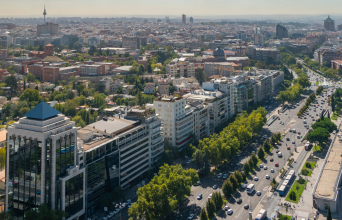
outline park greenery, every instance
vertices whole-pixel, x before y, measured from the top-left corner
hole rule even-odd
[[[314,168],[315,168],[316,164],[316,162],[313,162],[307,161],[304,165],[301,171],[301,174],[307,176],[311,176],[312,173]]]
[[[306,98],[306,102],[304,106],[302,106],[297,114],[298,117],[301,117],[310,106],[316,99],[316,97],[315,93],[311,93],[307,99]]]
[[[233,157],[245,144],[249,142],[256,133],[261,130],[266,121],[266,116],[267,112],[264,108],[260,107],[256,110],[252,111],[252,113],[248,115],[246,111],[244,111],[240,114],[236,116],[234,121],[231,123],[218,134],[216,132],[209,137],[198,141],[198,146],[191,145],[190,147],[193,149],[193,153],[192,157],[194,162],[201,172],[205,169],[207,159],[211,166],[217,166],[228,159]]]
[[[191,192],[191,186],[199,180],[199,178],[196,170],[192,169],[184,170],[181,165],[170,166],[166,164],[160,167],[159,170],[158,175],[155,175],[153,179],[146,185],[139,188],[137,192],[138,198],[136,202],[129,208],[128,213],[130,217],[129,220],[146,219],[155,220],[163,218],[166,215],[171,213],[175,209],[179,202],[183,200],[185,196],[188,196]]]
[[[307,183],[308,182],[301,177],[300,178],[300,179],[295,181],[292,186],[290,190],[287,195],[286,199],[285,200],[290,202],[297,203],[298,203],[304,190]]]

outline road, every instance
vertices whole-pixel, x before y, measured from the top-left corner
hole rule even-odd
[[[259,135],[246,147],[240,152],[240,156],[236,156],[230,163],[228,163],[225,169],[220,172],[225,173],[230,173],[236,170],[241,170],[242,165],[236,165],[239,163],[243,164],[249,157],[252,151],[256,151],[259,146],[263,143],[265,134],[269,137],[274,133],[280,132],[282,134],[287,133],[282,140],[282,145],[274,148],[269,155],[262,163],[268,167],[267,171],[258,167],[252,174],[247,181],[247,185],[251,183],[255,184],[256,191],[261,191],[261,196],[257,196],[256,193],[249,195],[241,188],[231,197],[227,205],[235,212],[229,217],[226,212],[220,211],[215,219],[247,219],[249,211],[244,209],[244,205],[248,204],[252,209],[262,202],[271,214],[280,201],[279,193],[275,193],[269,198],[265,196],[270,184],[271,179],[278,175],[279,171],[285,164],[296,146],[305,144],[300,142],[308,129],[304,127],[304,119],[309,126],[313,124],[320,115],[322,110],[328,108],[326,99],[328,98],[325,92],[323,96],[317,97],[316,112],[312,106],[307,110],[307,114],[299,119],[297,115],[299,110],[305,103],[306,99],[310,93],[315,91],[318,88],[315,83],[315,78],[321,77],[317,74],[309,71],[308,75],[312,81],[312,85],[308,93],[302,95],[297,101],[294,109],[289,109],[280,115],[279,120],[277,120],[269,126],[265,125]],[[200,210],[204,207],[208,199],[208,195],[216,191],[221,191],[222,186],[224,179],[218,179],[217,176],[210,176],[201,179],[202,186],[193,186],[191,190],[191,195],[182,202],[176,210],[176,214],[180,215],[181,219],[187,219],[191,212],[197,215],[194,219],[199,219]],[[304,150],[290,169],[298,171],[303,160],[308,152]],[[280,104],[274,103],[269,110],[274,110]],[[283,157],[279,158],[276,152],[277,150],[283,153]],[[204,199],[197,200],[197,195],[201,193]],[[237,204],[236,199],[242,199],[242,204]],[[212,186],[217,183],[218,189],[214,190]],[[256,175],[260,179],[257,181],[252,180]],[[266,174],[270,175],[270,179],[265,178]],[[275,167],[275,163],[279,163],[279,167]],[[288,131],[295,129],[296,133]],[[290,150],[288,150],[286,145],[290,146]],[[332,91],[329,87],[328,94]],[[169,219],[175,219],[171,215]],[[284,121],[284,125],[279,123]],[[274,169],[274,173],[269,172]],[[270,162],[271,157],[274,161]],[[300,138],[296,138],[299,134]]]

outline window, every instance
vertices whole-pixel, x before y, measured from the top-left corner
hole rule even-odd
[[[83,156],[81,156],[80,159],[81,162],[83,160]]]

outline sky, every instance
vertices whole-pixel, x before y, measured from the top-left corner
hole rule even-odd
[[[200,18],[209,16],[213,17],[218,16],[220,17],[225,16],[229,17],[233,16],[240,17],[244,15],[270,15],[274,16],[279,15],[331,15],[340,13],[342,5],[342,0],[11,0],[0,0],[0,17],[38,17],[42,16],[44,5],[45,3],[48,17],[72,16],[83,17],[120,17],[125,16],[129,17],[136,16],[149,16],[162,17],[166,16],[175,17],[181,17],[181,14],[186,14],[188,18],[191,16]]]

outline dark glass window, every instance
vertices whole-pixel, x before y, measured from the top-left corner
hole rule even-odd
[[[83,173],[80,174],[66,181],[65,186],[65,212],[69,214],[68,215],[69,217],[73,215],[82,210],[83,206]]]

